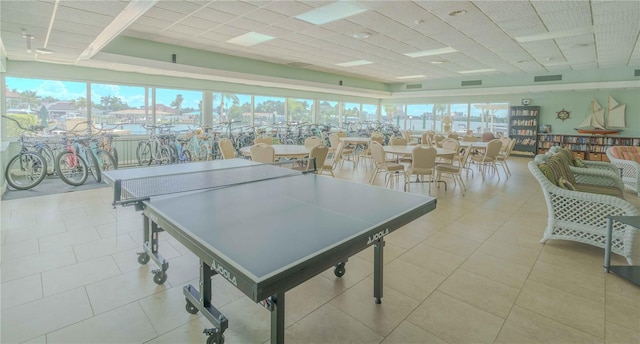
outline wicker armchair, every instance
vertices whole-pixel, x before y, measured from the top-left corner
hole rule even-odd
[[[606,149],[606,154],[612,164],[621,170],[622,179],[625,186],[635,191],[640,198],[640,147],[624,146],[613,146]]]
[[[548,178],[554,179],[555,176],[549,174],[548,170],[542,172],[539,161],[532,161],[527,164],[529,169],[541,186],[548,207],[548,222],[541,243],[551,239],[568,240],[589,244],[598,247],[604,248],[606,243],[606,216],[610,215],[619,216],[634,216],[640,214],[634,205],[619,197],[580,191],[576,191],[558,186]],[[612,241],[612,251],[626,258],[628,263],[632,265],[634,258],[638,259],[637,249],[638,245],[638,229],[618,223],[614,223]]]
[[[617,167],[610,163],[598,161],[583,161],[574,157],[573,152],[569,149],[557,147],[551,147],[548,154],[536,156],[536,160],[541,162],[546,160],[551,156],[555,154],[559,155],[569,167],[574,176],[577,183],[599,185],[614,186],[622,192],[624,191],[624,184]]]

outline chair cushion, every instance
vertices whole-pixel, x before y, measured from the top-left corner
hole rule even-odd
[[[605,186],[589,184],[574,184],[576,191],[578,191],[598,194],[607,195],[618,197],[624,199],[622,191],[618,188],[614,186]]]
[[[609,150],[615,158],[623,160],[627,160],[634,161],[640,163],[640,147],[630,146],[614,146]]]

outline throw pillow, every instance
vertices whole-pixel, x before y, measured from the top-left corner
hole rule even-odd
[[[551,183],[556,184],[557,184],[555,175],[554,174],[551,168],[546,164],[540,164],[538,166],[540,170]]]
[[[573,184],[569,182],[566,178],[562,177],[561,176],[558,180],[558,186],[564,189],[574,191],[576,190]]]
[[[581,168],[587,168],[587,167],[582,160],[582,159],[576,157],[574,160],[574,166]]]

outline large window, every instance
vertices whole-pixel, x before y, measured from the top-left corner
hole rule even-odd
[[[87,104],[87,99],[83,97],[76,99],[76,104],[80,113],[85,113],[90,112],[94,125],[98,126],[102,124],[109,125],[119,124],[126,129],[136,129],[142,124],[149,123],[153,123],[150,118],[151,112],[146,104],[145,88],[141,87],[119,85],[101,84],[91,84],[91,105]]]
[[[478,103],[474,104],[471,104],[470,129],[474,131],[476,134],[480,134],[484,132],[493,132],[493,133],[506,135],[508,128],[508,103]]]
[[[408,104],[407,107],[408,123],[407,127],[411,130],[421,131],[428,130],[433,130],[433,116],[432,112],[433,106],[424,104]]]
[[[185,90],[166,89],[156,88],[155,109],[156,123],[172,125],[174,130],[178,130],[193,129],[201,125],[201,114],[202,92]]]
[[[285,99],[280,97],[256,96],[254,98],[254,125],[272,125],[280,123],[287,122],[288,120],[285,115]]]
[[[362,104],[362,121],[365,122],[374,122],[378,121],[378,116],[377,114],[378,110],[378,106],[374,104]]]
[[[343,127],[347,127],[348,125],[357,123],[361,121],[360,110],[361,103],[348,103],[344,102],[343,105],[343,113],[342,111],[343,120],[342,118]]]
[[[313,115],[313,100],[307,99],[287,98],[287,110],[288,114],[287,117],[289,121],[297,123],[305,123],[309,124],[314,122]]]
[[[56,127],[71,129],[82,130],[87,127],[78,123],[87,121],[88,115],[86,109],[87,83],[53,80],[6,77],[6,114],[10,117],[16,119],[24,126],[39,124],[51,127]],[[17,137],[21,131],[12,123],[7,123],[7,137]]]
[[[325,124],[335,126],[337,127],[339,124],[339,111],[338,107],[339,103],[335,101],[319,100],[319,111],[318,120],[320,124]]]

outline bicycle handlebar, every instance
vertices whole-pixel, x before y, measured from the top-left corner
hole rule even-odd
[[[2,117],[10,120],[16,123],[17,126],[21,129],[26,131],[35,132],[42,130],[47,127],[40,125],[32,125],[28,128],[24,128],[21,124],[20,122],[13,118],[3,115],[2,116]]]

